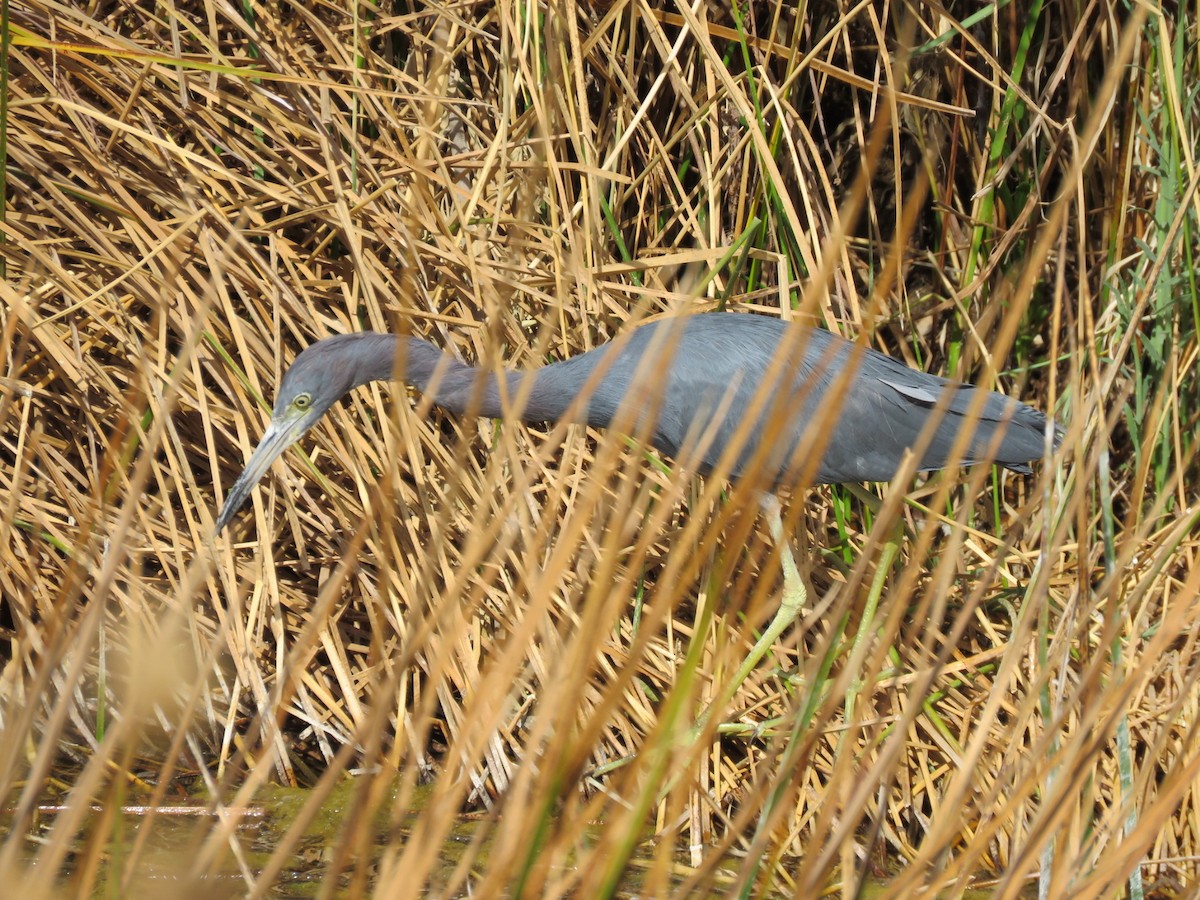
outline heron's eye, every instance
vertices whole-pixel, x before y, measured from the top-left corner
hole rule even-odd
[[[295,397],[291,405],[296,409],[302,411],[307,409],[311,406],[312,399],[311,395],[307,393],[302,393]]]

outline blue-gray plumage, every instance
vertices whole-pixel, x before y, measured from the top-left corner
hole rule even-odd
[[[519,417],[528,422],[557,422],[564,418],[608,428],[626,397],[658,414],[647,430],[651,444],[667,455],[677,456],[689,437],[706,445],[696,465],[703,474],[711,470],[735,435],[756,394],[773,374],[775,383],[792,385],[763,404],[737,455],[730,475],[741,478],[752,459],[762,487],[788,486],[804,460],[792,459],[793,451],[831,388],[840,389],[840,405],[828,414],[834,426],[812,480],[818,483],[889,481],[945,394],[946,409],[918,467],[923,472],[943,467],[979,389],[914,370],[888,356],[855,345],[831,333],[762,316],[716,313],[652,322],[594,350],[530,372],[507,372],[504,392],[494,375],[466,366],[419,338],[367,333],[336,336],[315,343],[301,353],[283,378],[268,433],[231,492],[216,524],[222,530],[274,458],[312,426],[339,398],[361,384],[393,378],[398,353],[403,353],[404,381],[423,391],[436,379],[433,403],[453,412],[500,418],[513,408],[525,387],[530,391]],[[990,461],[1027,474],[1027,462],[1042,457],[1047,419],[1041,412],[993,392],[987,393],[961,464]],[[777,448],[756,458],[760,436],[774,433]],[[771,371],[777,353],[803,352],[794,363],[785,358]],[[856,367],[843,387],[837,381],[851,363]],[[1004,433],[993,451],[992,443],[999,429]]]
[[[228,496],[215,525],[221,531],[274,460],[347,392],[371,381],[393,379],[401,362],[404,381],[422,391],[433,390],[432,402],[450,411],[489,417],[509,416],[524,395],[518,418],[531,422],[577,421],[600,427],[621,424],[669,456],[685,455],[703,474],[715,467],[727,447],[738,443],[730,475],[740,480],[753,471],[755,487],[768,491],[795,484],[808,460],[799,457],[807,426],[816,420],[829,432],[810,481],[828,483],[890,480],[930,419],[941,416],[917,466],[923,472],[944,467],[962,428],[971,428],[960,464],[990,461],[1028,474],[1028,462],[1043,456],[1048,419],[1034,408],[986,390],[977,421],[971,417],[972,404],[982,390],[917,371],[879,352],[859,347],[827,331],[755,315],[714,313],[653,321],[591,351],[532,371],[496,374],[466,366],[420,338],[368,333],[336,336],[319,341],[302,352],[283,377],[269,428]],[[773,536],[784,552],[785,598],[778,614],[741,669],[740,682],[803,604],[804,591],[783,538],[776,500],[768,493],[765,503]],[[753,409],[758,409],[752,427],[741,428]],[[832,392],[838,402],[821,405]],[[699,446],[696,459],[687,450]]]

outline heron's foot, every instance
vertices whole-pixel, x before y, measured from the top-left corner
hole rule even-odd
[[[785,687],[789,693],[794,694],[799,693],[807,687],[808,683],[805,675],[799,667],[785,672],[781,672],[781,679]]]
[[[727,697],[731,698],[772,648],[790,624],[798,620],[804,611],[808,593],[804,582],[799,573],[789,544],[784,533],[779,502],[775,495],[767,494],[762,499],[763,510],[772,539],[780,551],[783,580],[783,589],[779,607],[766,629],[753,646],[727,687]]]
[[[789,544],[784,534],[779,501],[774,495],[767,494],[762,497],[762,507],[772,539],[780,551],[783,580],[783,590],[778,609],[733,676],[724,686],[720,693],[699,719],[701,725],[706,722],[714,709],[724,710],[738,690],[767,654],[772,651],[777,642],[790,625],[799,620],[805,608],[808,593],[804,582],[799,573]]]

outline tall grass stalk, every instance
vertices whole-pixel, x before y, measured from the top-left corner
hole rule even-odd
[[[1190,11],[1002,3],[958,22],[946,10],[832,4],[651,7],[634,3],[254,6],[254,14],[202,0],[108,14],[35,0],[4,14],[0,138],[6,182],[0,295],[0,877],[10,894],[146,894],[162,885],[264,896],[304,880],[324,895],[643,896],[864,894],[960,896],[976,886],[1014,897],[1036,880],[1048,897],[1194,891],[1200,704],[1200,562],[1196,384],[1196,55]],[[723,308],[819,323],[938,374],[986,383],[1054,413],[1064,448],[1030,477],[979,469],[900,478],[878,496],[826,487],[788,498],[784,519],[810,590],[810,608],[742,684],[731,680],[779,601],[779,563],[751,485],[729,485],[651,452],[637,435],[453,418],[396,385],[359,389],[273,470],[228,534],[213,538],[213,512],[261,433],[282,373],[301,347],[334,331],[411,330],[473,364],[531,367],[589,349],[653,317]],[[811,426],[813,448],[830,428],[830,410]]]

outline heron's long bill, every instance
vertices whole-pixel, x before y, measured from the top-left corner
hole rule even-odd
[[[216,533],[220,533],[247,498],[254,487],[277,458],[307,430],[307,424],[302,419],[281,423],[272,421],[242,472],[230,490],[216,522]]]

